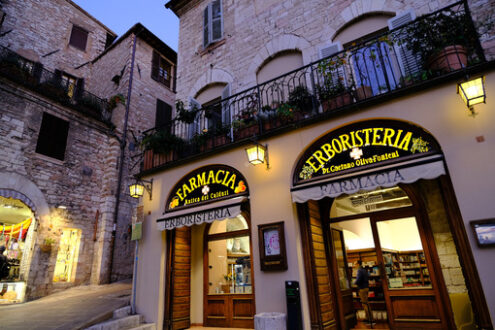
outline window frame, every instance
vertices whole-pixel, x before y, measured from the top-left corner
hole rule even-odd
[[[214,44],[224,39],[224,28],[223,7],[222,0],[212,0],[205,8],[203,11],[203,18],[202,22],[203,24],[202,30],[203,38],[203,50]],[[220,21],[220,35],[215,39],[213,33],[214,22]],[[213,7],[215,2],[218,2],[219,8],[219,17],[213,17]]]
[[[89,35],[89,31],[77,25],[73,24],[71,32],[69,39],[69,45],[77,49],[85,52],[87,47],[88,39]],[[84,36],[84,46],[82,46],[83,42],[82,43],[82,39],[76,39],[79,38],[83,38],[83,34],[81,34],[77,35],[77,33],[85,33]],[[76,34],[74,34],[74,33],[76,30]]]
[[[168,88],[173,90],[174,68],[174,64],[165,57],[155,50],[153,50],[152,59],[151,78],[156,81],[164,85]],[[161,74],[162,70],[167,73],[168,79],[167,79]]]
[[[70,122],[46,112],[43,112],[42,119],[35,148],[35,152],[42,155],[62,161],[64,161],[67,150],[67,145],[70,126]],[[57,142],[62,140],[63,137],[64,141],[60,143]]]

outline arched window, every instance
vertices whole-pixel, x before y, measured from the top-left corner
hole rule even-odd
[[[265,61],[258,70],[256,76],[258,85],[265,82],[291,71],[299,68],[303,66],[303,60],[302,53],[297,50],[289,50],[281,52],[270,58]]]

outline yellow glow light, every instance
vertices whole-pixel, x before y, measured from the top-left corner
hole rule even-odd
[[[136,183],[129,186],[130,194],[131,197],[136,198],[143,196],[144,190],[144,186],[140,184]]]
[[[264,163],[265,159],[265,155],[266,147],[263,146],[259,144],[255,144],[245,149],[247,154],[248,160],[251,164],[255,165]]]
[[[469,109],[475,104],[484,103],[486,98],[484,87],[484,77],[478,77],[480,78],[473,79],[469,81],[458,84],[458,92],[466,104]]]

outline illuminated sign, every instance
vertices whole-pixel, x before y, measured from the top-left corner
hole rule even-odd
[[[390,120],[370,120],[348,125],[331,132],[318,140],[308,148],[298,163],[294,177],[295,184],[324,176],[329,176],[364,168],[379,166],[403,160],[409,158],[422,157],[439,151],[439,146],[429,133],[419,127],[405,122]]]
[[[171,211],[180,208],[202,204],[217,200],[240,196],[248,194],[248,189],[246,181],[242,175],[235,169],[227,166],[218,165],[204,167],[196,170],[187,175],[175,185],[165,207],[165,211]]]

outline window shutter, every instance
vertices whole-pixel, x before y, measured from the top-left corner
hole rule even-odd
[[[212,10],[211,23],[211,30],[212,32],[211,43],[216,42],[222,39],[223,35],[223,14],[221,0],[214,0],[211,6]]]
[[[228,100],[222,102],[222,119],[223,125],[229,125],[231,122],[230,101]],[[223,90],[222,91],[221,98],[222,100],[226,99],[230,96],[231,92],[230,88],[230,84],[227,84]]]
[[[421,70],[421,63],[420,59],[411,52],[407,47],[407,43],[405,41],[394,44],[394,48],[397,55],[400,68],[403,75],[413,75]],[[388,20],[389,29],[395,29],[400,27],[411,22],[416,18],[413,10],[409,10],[404,12],[403,12]]]
[[[210,38],[209,19],[211,7],[211,2],[204,10],[204,17],[203,28],[204,26],[203,33],[204,40],[203,43],[203,47],[206,48],[210,43]]]
[[[83,95],[84,89],[84,80],[83,78],[79,78],[76,83],[75,96],[76,99],[80,99]]]
[[[188,139],[192,139],[195,135],[200,134],[200,121],[201,117],[198,112],[193,123],[189,124],[188,133]],[[193,98],[189,96],[189,102],[190,112],[194,109],[201,109],[201,106],[199,102]]]
[[[74,25],[72,28],[69,44],[83,51],[85,51],[87,42],[88,32],[85,30],[79,27]]]
[[[330,56],[343,50],[343,48],[340,42],[336,42],[327,45],[319,49],[320,59],[322,59]]]
[[[54,86],[59,87],[63,87],[62,84],[62,71],[57,69],[55,70],[55,74],[51,80],[51,82]]]
[[[157,52],[153,51],[152,56],[152,62],[151,77],[156,80],[158,79],[159,63],[159,59],[160,61],[159,55]]]
[[[43,66],[41,63],[38,62],[34,63],[33,74],[33,75],[36,79],[37,82],[40,82],[41,76],[42,76]]]
[[[170,126],[172,113],[172,107],[168,104],[159,99],[157,99],[156,107],[155,126],[156,127],[161,127],[165,128],[169,130],[171,128],[167,127]]]

